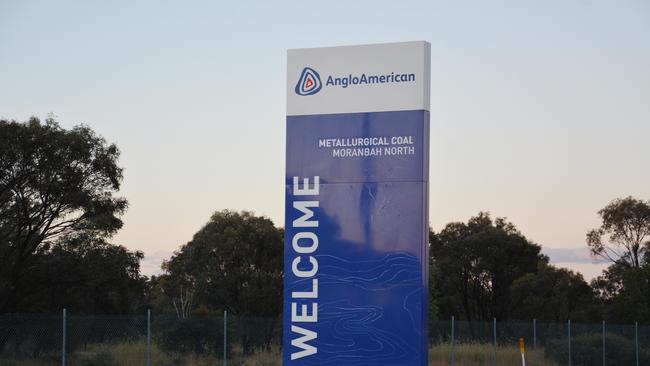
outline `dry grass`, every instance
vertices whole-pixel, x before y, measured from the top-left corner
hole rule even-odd
[[[50,361],[37,359],[21,358],[10,358],[6,356],[0,356],[0,365],[5,366],[58,366],[62,363],[59,361]]]
[[[455,344],[455,364],[458,366],[492,366],[494,354],[493,347],[489,344],[468,344]],[[429,353],[429,366],[447,366],[451,364],[451,344],[441,344],[431,347]],[[521,357],[518,347],[507,347],[499,346],[497,349],[497,365],[502,366],[521,366]],[[531,351],[533,350],[526,350],[526,366],[557,366],[559,365],[545,359],[543,350]]]
[[[146,345],[144,341],[138,341],[107,345],[91,345],[84,351],[77,351],[70,355],[70,365],[75,366],[84,358],[103,353],[110,354],[117,364],[121,366],[141,366],[146,364]],[[490,344],[456,344],[455,349],[456,366],[492,366],[493,356],[493,350]],[[211,366],[219,364],[221,359],[217,357],[198,356],[191,354],[187,355],[169,354],[161,350],[154,344],[152,350],[152,365],[157,366]],[[273,347],[268,350],[259,350],[254,355],[248,356],[243,355],[240,348],[235,347],[232,351],[232,357],[228,362],[228,366],[281,366],[281,352],[279,347]],[[429,352],[429,366],[450,366],[451,344],[440,344],[432,347]],[[521,365],[519,350],[515,347],[497,347],[497,365],[502,366],[517,366]],[[0,366],[58,366],[60,362],[29,359],[12,359],[0,357]],[[542,350],[533,351],[529,350],[526,354],[526,360],[527,366],[559,366],[554,363],[545,359]]]
[[[120,365],[129,366],[141,365],[146,364],[146,345],[140,341],[130,342],[114,344],[106,344],[92,345],[88,346],[86,350],[80,350],[75,352],[70,355],[71,364],[73,365],[77,364],[82,360],[93,356],[102,353],[110,354]]]
[[[281,351],[279,347],[271,347],[271,349],[265,350],[259,350],[254,354],[250,356],[244,356],[239,349],[234,349],[232,360],[229,360],[228,365],[237,366],[282,366],[282,360]]]
[[[76,362],[86,357],[101,353],[109,353],[119,366],[141,366],[146,364],[146,343],[142,341],[109,345],[97,345],[88,347],[87,351],[83,352],[76,352],[71,358],[72,362],[71,365],[74,366]],[[212,366],[221,364],[221,357],[201,356],[193,354],[188,354],[184,355],[167,353],[158,348],[155,343],[152,346],[152,365],[168,366]],[[232,351],[232,358],[228,360],[228,365],[233,366],[281,366],[281,355],[279,347],[273,347],[269,350],[260,350],[250,356],[245,356],[242,354],[241,347],[235,347]],[[40,364],[32,366],[42,366]]]
[[[113,360],[120,366],[139,366],[146,365],[147,356],[146,347],[146,341],[138,341],[113,344],[105,344],[88,346],[87,351],[78,351],[71,355],[71,366],[73,366],[84,358],[94,355],[105,353],[110,354]],[[152,345],[152,365],[169,366],[212,366],[218,363],[214,357],[200,356],[193,354],[184,355],[174,354],[170,354],[163,351],[154,343]]]

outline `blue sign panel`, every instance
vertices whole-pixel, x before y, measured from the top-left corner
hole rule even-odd
[[[423,366],[427,364],[428,230],[428,188],[429,114],[427,105],[421,108],[341,113],[290,113],[287,118],[287,140],[283,348],[283,365]],[[289,75],[298,81],[290,91],[303,98],[312,98],[337,86],[324,81],[333,77],[326,67],[305,66],[296,68],[297,75]],[[412,79],[428,77],[428,69],[396,74],[413,75]],[[361,91],[350,96],[352,101],[368,92]],[[385,93],[394,93],[393,89],[380,85]],[[419,49],[424,43],[406,43]],[[355,76],[349,75],[349,82],[353,85]]]

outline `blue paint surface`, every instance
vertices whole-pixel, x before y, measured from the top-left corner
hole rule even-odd
[[[293,176],[310,176],[319,175],[323,183],[356,182],[408,181],[428,181],[428,143],[429,113],[425,111],[399,111],[397,112],[384,112],[295,116],[287,116],[287,145],[286,184],[291,184]],[[375,137],[408,136],[414,136],[416,151],[415,156],[390,156],[359,158],[333,158],[329,150],[318,148],[318,139],[344,137],[354,138],[361,137]]]
[[[428,112],[424,111],[390,112],[297,116],[287,117],[287,156],[285,236],[285,265],[283,365],[423,366],[427,364],[428,232]],[[411,136],[415,153],[410,155],[336,158],[332,154],[332,149],[319,147],[319,139],[332,138],[386,137]],[[299,278],[292,273],[292,262],[297,255],[291,243],[295,233],[306,231],[317,234],[319,248],[312,254],[318,263],[318,299],[292,299],[292,292],[312,290],[312,278]],[[301,351],[290,342],[301,335],[292,332],[292,324],[317,333],[317,337],[307,343],[317,348],[317,353],[291,361],[291,353]],[[291,223],[304,214],[292,206],[295,200],[318,200],[318,207],[313,208],[313,220],[318,221],[318,227],[294,228]],[[318,318],[316,322],[292,322],[291,303],[311,305],[312,301],[318,303]],[[320,177],[319,195],[315,196],[295,196],[293,181],[294,176],[302,178]],[[304,270],[311,266],[308,261],[302,261],[298,268]]]

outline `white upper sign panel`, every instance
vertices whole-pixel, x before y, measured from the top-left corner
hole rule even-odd
[[[430,46],[426,41],[411,42],[288,50],[287,89],[287,115],[301,115],[390,111],[413,110],[429,110],[430,98]]]

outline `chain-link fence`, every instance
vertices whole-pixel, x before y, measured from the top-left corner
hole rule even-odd
[[[73,315],[65,311],[57,316],[25,315],[21,314],[0,315],[0,366],[48,366],[52,365],[75,366],[113,366],[232,365],[280,365],[281,319],[224,316],[196,316],[186,319],[180,319],[172,315],[160,315],[152,314],[119,316]]]
[[[429,365],[449,365],[478,366],[483,365],[574,366],[650,366],[650,327],[635,325],[585,324],[561,323],[541,323],[534,320],[527,322],[478,322],[452,321],[441,321],[431,322],[430,331],[430,350]]]
[[[272,318],[233,317],[226,314],[217,316],[195,316],[188,319],[180,319],[175,316],[150,314],[119,316],[83,316],[64,312],[59,315],[0,315],[0,365],[5,366],[144,366],[226,365],[233,366],[270,366],[281,365],[281,319]],[[471,322],[452,319],[444,321],[430,321],[429,332],[430,339],[429,365],[495,366],[512,365],[547,366],[596,366],[601,365],[650,366],[650,327],[637,325],[588,324],[524,322]]]

